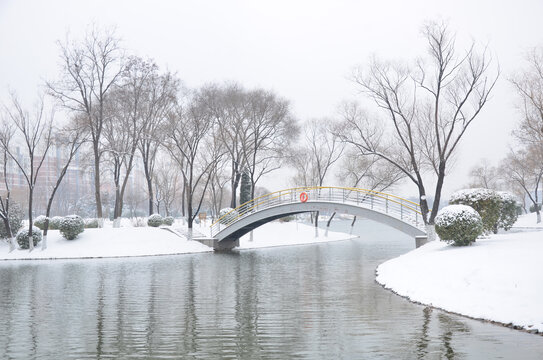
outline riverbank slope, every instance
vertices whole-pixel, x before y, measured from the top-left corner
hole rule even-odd
[[[470,247],[455,247],[440,241],[431,242],[417,249],[382,264],[377,268],[377,282],[398,294],[416,302],[475,318],[484,319],[522,328],[532,332],[543,332],[543,273],[540,268],[543,255],[543,231],[534,229],[530,231],[493,235],[485,239],[479,239]]]

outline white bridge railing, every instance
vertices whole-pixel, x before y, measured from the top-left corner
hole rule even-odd
[[[337,187],[301,187],[283,190],[268,194],[262,196],[251,200],[226,213],[211,225],[211,235],[213,236],[225,228],[246,217],[253,213],[279,205],[304,202],[305,197],[307,202],[322,202],[341,203],[348,204],[370,209],[394,217],[425,231],[425,228],[419,204],[413,202],[393,195],[371,190],[355,188]]]

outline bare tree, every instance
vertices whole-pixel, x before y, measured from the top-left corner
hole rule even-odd
[[[314,119],[305,123],[303,127],[304,141],[300,148],[296,149],[291,157],[291,163],[297,171],[294,180],[297,185],[308,186],[323,186],[325,179],[334,163],[340,159],[344,149],[344,145],[336,134],[332,130],[331,124],[334,123],[329,119]],[[316,228],[318,225],[318,218],[319,214],[317,211],[314,224]]]
[[[305,173],[305,183],[299,185],[310,186],[322,186],[327,175],[332,166],[341,156],[345,147],[340,141],[339,137],[334,134],[329,125],[332,121],[329,119],[313,119],[305,123],[303,127],[304,138],[304,142],[296,153],[302,159],[296,162],[299,164],[303,161],[308,163],[308,167]],[[299,154],[307,154],[307,157],[302,155]]]
[[[531,144],[539,147],[543,147],[543,47],[533,49],[525,56],[528,66],[512,78],[511,81],[520,98],[519,109],[522,115],[522,119],[518,128],[513,133],[520,142],[524,144]]]
[[[214,124],[213,119],[198,91],[191,98],[185,107],[180,106],[169,116],[168,141],[168,150],[182,172],[186,200],[188,229],[192,230],[193,222],[199,212],[207,189],[211,180],[211,170],[220,158],[220,154],[210,153],[208,151],[218,148],[209,144],[209,141],[213,141],[214,137],[209,135]]]
[[[485,159],[478,165],[474,166],[471,170],[469,175],[471,180],[467,187],[476,188],[480,187],[484,188],[497,190],[500,186],[499,181],[500,179],[497,168],[493,166]]]
[[[285,157],[284,153],[288,151],[291,144],[299,132],[296,122],[290,112],[289,102],[279,98],[272,92],[259,89],[249,92],[245,95],[247,123],[246,131],[241,134],[243,157],[245,161],[245,168],[249,174],[251,182],[251,198],[255,198],[255,186],[262,176],[280,168],[281,160]]]
[[[526,149],[514,150],[512,148],[506,158],[502,161],[501,168],[501,172],[506,174],[509,179],[519,185],[524,191],[526,196],[528,196],[534,207],[537,215],[537,223],[541,223],[541,214],[539,208],[540,202],[538,195],[542,184],[543,174],[543,151],[535,146],[531,146]]]
[[[215,85],[208,86],[201,90],[201,98],[220,130],[218,134],[227,151],[229,158],[231,172],[230,179],[230,184],[231,196],[230,207],[235,208],[237,205],[237,191],[245,162],[245,153],[243,148],[248,131],[248,118],[246,105],[246,91],[239,85],[234,84],[222,87]]]
[[[5,137],[9,133],[3,132],[0,138],[0,146],[14,162],[22,174],[28,186],[29,246],[30,252],[35,248],[32,239],[33,217],[33,198],[39,172],[41,168],[52,143],[52,131],[53,113],[49,115],[45,114],[45,107],[43,97],[40,97],[33,115],[23,108],[15,94],[11,94],[11,98],[12,102],[11,107],[4,107],[9,121],[13,123],[15,131],[14,135],[20,138],[26,150],[26,155],[23,157],[18,155],[10,145],[10,139]]]
[[[183,186],[182,178],[181,174],[176,167],[172,167],[169,162],[160,162],[155,172],[155,183],[158,190],[157,195],[159,195],[160,203],[164,204],[165,215],[168,216],[172,215],[175,203],[178,198],[178,194]]]
[[[119,226],[118,220],[122,215],[124,194],[133,168],[137,149],[141,139],[144,128],[147,124],[149,100],[149,83],[154,74],[156,67],[153,63],[148,62],[136,57],[130,57],[127,62],[118,85],[115,85],[105,105],[108,120],[104,122],[104,137],[106,141],[104,150],[107,154],[111,164],[115,189],[114,222],[115,226]]]
[[[14,250],[15,247],[14,242],[14,235],[11,228],[10,221],[10,212],[11,192],[10,183],[8,177],[9,156],[7,151],[10,147],[10,143],[14,133],[13,128],[7,119],[2,119],[4,123],[0,131],[0,139],[4,139],[1,148],[2,174],[4,182],[5,192],[4,196],[0,195],[0,218],[4,225],[10,246],[10,252]]]
[[[225,175],[224,168],[226,164],[226,161],[221,161],[212,169],[210,185],[210,195],[209,197],[210,207],[212,210],[212,215],[214,219],[217,217],[221,210],[224,206],[226,186],[229,181],[229,177]]]
[[[537,213],[537,222],[542,221],[538,203],[538,196],[543,174],[543,47],[530,49],[525,58],[527,66],[512,77],[511,81],[519,97],[518,107],[522,117],[518,127],[514,130],[513,134],[520,146],[520,150],[511,149],[509,154],[502,164],[503,173],[508,175],[509,181],[523,189],[533,205]]]
[[[407,66],[383,62],[373,59],[366,72],[360,69],[354,74],[354,80],[383,113],[389,128],[376,123],[379,119],[371,119],[359,111],[351,111],[345,118],[343,140],[355,146],[362,155],[375,155],[391,163],[403,172],[418,188],[421,209],[425,223],[430,224],[429,237],[433,238],[433,223],[439,209],[443,184],[450,162],[454,155],[463,136],[486,104],[497,80],[499,74],[491,75],[491,62],[487,50],[478,53],[473,45],[461,54],[456,51],[455,37],[443,23],[430,23],[424,27],[423,32],[428,44],[429,59],[426,63],[421,60],[417,62],[415,71]],[[427,192],[423,177],[427,170],[434,171],[436,184],[431,213],[426,198]]]
[[[390,188],[406,177],[403,173],[391,164],[376,156],[360,156],[356,149],[348,149],[344,155],[337,178],[342,183],[350,187],[360,188],[360,187],[371,190],[384,191]]]
[[[120,218],[122,215],[123,202],[124,194],[129,177],[134,165],[134,160],[137,138],[137,130],[134,123],[129,119],[130,115],[121,111],[122,115],[118,117],[114,115],[114,120],[108,121],[104,127],[105,131],[104,136],[105,141],[103,147],[104,152],[107,156],[105,157],[110,165],[110,169],[113,176],[113,181],[115,192],[113,211],[114,227],[118,227]]]
[[[51,141],[53,146],[62,151],[62,155],[65,156],[62,160],[62,164],[59,173],[55,175],[57,177],[56,181],[50,190],[50,194],[47,201],[46,214],[46,219],[43,236],[42,250],[47,248],[47,237],[52,204],[56,194],[77,152],[86,140],[84,134],[78,126],[78,122],[75,121],[59,130],[53,137]]]
[[[180,90],[181,85],[179,80],[172,73],[168,72],[161,74],[158,71],[158,66],[151,60],[146,61],[139,59],[138,63],[142,73],[145,74],[145,91],[141,103],[141,110],[139,120],[141,131],[138,143],[138,148],[142,159],[148,194],[148,199],[149,215],[153,214],[153,176],[156,156],[159,148],[165,137],[165,129],[167,125],[167,115],[176,104],[177,100],[177,94]]]
[[[86,35],[83,41],[78,43],[72,42],[59,43],[61,51],[61,78],[56,82],[47,82],[49,93],[60,101],[63,106],[70,111],[84,115],[86,129],[89,133],[94,157],[94,183],[97,218],[103,218],[101,193],[100,167],[102,154],[102,138],[106,117],[105,106],[109,93],[120,78],[123,68],[123,56],[118,39],[112,30],[99,31],[93,27]]]
[[[225,197],[227,189],[227,185],[231,180],[227,173],[227,168],[229,164],[229,159],[225,156],[221,156],[216,162],[215,166],[210,169],[210,174],[211,178],[209,184],[209,192],[207,195],[207,200],[211,209],[214,220],[218,215],[223,207],[227,206]],[[214,126],[212,136],[213,137],[212,146],[217,148],[212,150],[212,153],[222,154],[227,153],[225,145],[222,141],[221,137],[218,133],[220,130],[219,126]]]

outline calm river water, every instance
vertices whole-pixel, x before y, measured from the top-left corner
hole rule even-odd
[[[202,254],[143,258],[64,261],[0,262],[0,359],[321,359],[543,359],[543,337],[529,334],[449,314],[411,303],[389,292],[374,282],[374,270],[379,263],[408,251],[414,247],[414,239],[369,221],[358,221],[354,230],[361,239],[322,244],[264,249],[227,254]],[[349,229],[348,222],[335,223],[336,228]]]

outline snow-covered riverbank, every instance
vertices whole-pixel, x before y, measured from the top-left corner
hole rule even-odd
[[[521,327],[529,331],[543,332],[543,273],[540,268],[543,255],[543,231],[534,230],[529,232],[508,233],[493,235],[486,239],[479,239],[470,247],[454,247],[440,241],[434,241],[406,254],[381,264],[377,269],[377,282],[400,295],[421,303],[471,317],[484,319]]]
[[[189,241],[163,229],[150,227],[131,227],[107,228],[97,229],[87,229],[74,240],[65,240],[56,229],[49,232],[46,249],[42,251],[40,243],[32,252],[16,249],[10,253],[5,242],[0,250],[0,259],[6,260],[23,259],[87,258],[121,257],[138,256],[167,255],[213,251],[208,247],[196,241]]]
[[[69,241],[63,238],[58,231],[53,230],[49,231],[46,250],[41,250],[41,242],[32,252],[17,249],[9,253],[9,245],[4,241],[0,243],[0,260],[58,259],[63,258],[96,258],[167,255],[206,252],[214,251],[212,249],[196,241],[190,241],[185,237],[160,228],[146,227],[134,227],[127,225],[119,228],[106,227],[99,229],[86,229],[77,239]],[[278,246],[295,245],[342,240],[352,238],[349,234],[318,229],[317,237],[314,227],[307,224],[292,222],[285,223],[273,222],[256,229],[253,234],[253,241],[248,234],[240,239],[240,249],[246,249]],[[204,226],[198,226],[194,230],[205,230]],[[181,226],[173,225],[173,229]]]

